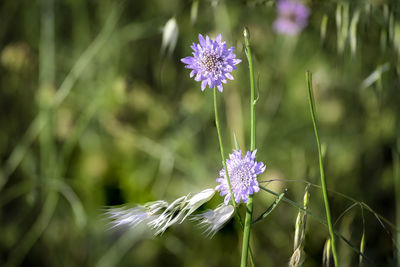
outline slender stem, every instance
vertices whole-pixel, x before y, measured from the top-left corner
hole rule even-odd
[[[214,106],[215,120],[220,148],[221,156],[225,172],[226,176],[226,178],[230,193],[231,197],[231,202],[234,207],[235,208],[236,208],[236,204],[234,200],[233,194],[229,177],[229,175],[228,171],[224,154],[224,150],[222,141],[222,137],[219,124],[219,120],[217,102],[217,89],[215,86],[214,91]]]
[[[243,267],[247,266],[247,261],[249,245],[250,235],[252,217],[253,209],[253,197],[249,195],[248,201],[246,207],[246,215],[244,229],[242,248],[241,267]]]
[[[258,218],[253,221],[252,220],[252,224],[254,224],[264,219],[277,207],[279,203],[282,199],[282,197],[286,194],[287,190],[286,188],[275,200]]]
[[[393,159],[393,169],[394,167],[393,174],[394,178],[395,196],[396,220],[396,224],[398,228],[400,225],[400,166],[399,155],[397,151],[393,149],[392,153]],[[396,231],[396,242],[398,247],[400,247],[400,232]],[[397,250],[397,266],[400,267],[400,250]]]
[[[315,135],[317,144],[318,152],[319,164],[320,170],[321,184],[325,206],[327,222],[331,241],[332,252],[334,260],[335,266],[338,266],[338,261],[335,243],[335,239],[334,230],[332,224],[330,209],[327,192],[327,188],[324,170],[323,165],[322,154],[318,131],[316,114],[315,109],[313,96],[312,89],[312,75],[310,71],[306,71],[306,79],[307,83],[309,100],[310,110]]]
[[[256,125],[255,110],[255,103],[256,105],[255,96],[255,90],[254,75],[250,42],[250,37],[249,32],[247,28],[244,29],[245,49],[247,58],[249,66],[250,84],[250,89],[251,93],[250,97],[251,131],[251,136],[250,149],[251,151],[255,150],[255,129]],[[246,214],[244,230],[242,248],[241,267],[247,266],[247,261],[249,246],[251,225],[253,209],[253,195],[250,195],[246,207]]]
[[[236,208],[236,202],[235,202],[233,193],[229,177],[229,175],[228,171],[224,154],[224,150],[222,141],[222,137],[220,129],[218,112],[217,97],[217,89],[215,86],[214,91],[214,108],[215,120],[220,148],[221,156],[224,168],[226,175],[227,182],[229,189],[231,197],[231,202],[235,209],[235,212],[240,224],[241,228],[244,229],[244,226],[242,222],[242,218],[241,218],[240,214]],[[253,255],[250,246],[249,248],[250,256],[250,260],[253,267],[254,265]]]
[[[51,99],[50,95],[53,90],[55,78],[55,63],[54,59],[55,55],[54,20],[54,4],[53,0],[42,0],[40,3],[42,7],[41,16],[41,30],[40,34],[39,61],[39,88],[38,92],[39,96],[39,111],[48,122],[48,123],[39,136],[40,146],[40,170],[42,179],[47,178],[53,175],[55,157],[54,153],[53,126],[54,113],[51,104]]]
[[[284,196],[282,198],[283,201],[300,210],[306,213],[315,219],[320,223],[325,226],[327,226],[327,221],[310,211],[310,209],[304,209],[303,205],[300,204]],[[373,266],[375,266],[375,265],[369,257],[368,257],[362,252],[354,245],[339,232],[335,230],[334,229],[334,233],[341,239],[354,251],[359,255],[360,255]],[[260,189],[269,193],[277,197],[281,196],[277,193],[262,186],[260,186]]]

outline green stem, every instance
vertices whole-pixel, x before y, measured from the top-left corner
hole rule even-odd
[[[397,151],[393,150],[392,154],[393,158],[393,169],[394,167],[393,174],[394,178],[395,196],[396,220],[396,224],[398,228],[400,225],[400,172],[399,155]],[[397,230],[396,235],[396,242],[398,247],[400,247],[400,234]],[[400,267],[400,251],[398,248],[397,253],[397,266]]]
[[[222,141],[222,137],[220,129],[218,112],[217,99],[217,89],[215,86],[214,91],[214,106],[215,120],[220,148],[221,156],[223,164],[225,170],[226,178],[230,193],[231,197],[231,202],[235,209],[236,209],[236,204],[234,200],[233,194],[229,177],[229,175],[228,171],[224,154],[224,150]]]
[[[327,188],[324,170],[323,165],[322,154],[318,131],[316,114],[315,109],[313,96],[312,89],[312,75],[310,71],[306,71],[306,79],[307,83],[309,100],[310,110],[315,135],[317,144],[318,152],[319,164],[320,170],[321,184],[325,206],[327,222],[331,241],[332,252],[334,260],[335,266],[338,266],[338,261],[335,243],[335,237],[333,228],[332,223],[330,209],[327,192]]]
[[[217,130],[218,138],[219,143],[220,147],[221,156],[226,175],[226,177],[231,197],[231,202],[235,209],[235,212],[240,224],[241,228],[244,229],[244,226],[242,222],[242,218],[241,218],[240,214],[236,208],[236,204],[232,190],[228,171],[224,154],[224,150],[222,141],[222,137],[220,129],[218,112],[217,97],[217,88],[214,88],[214,104],[215,122]],[[249,246],[250,260],[253,267],[254,265],[253,255],[250,247]]]
[[[282,199],[283,201],[300,210],[306,213],[323,225],[326,226],[328,225],[326,221],[322,218],[312,212],[308,209],[304,209],[303,205],[293,201],[290,199],[283,196]],[[335,230],[334,229],[334,234],[335,232],[336,236],[343,240],[349,247],[359,255],[360,255],[373,266],[377,266],[372,262],[373,261],[369,258],[339,232]],[[277,197],[281,196],[277,193],[262,186],[260,186],[260,189],[273,195]]]
[[[255,88],[254,75],[250,42],[250,38],[248,29],[246,28],[244,29],[245,49],[247,58],[249,66],[250,84],[250,88],[251,92],[250,99],[251,135],[250,150],[253,151],[255,150],[255,129],[256,125],[255,110],[255,103],[256,105],[255,96]],[[251,225],[253,210],[253,195],[250,195],[246,207],[246,215],[244,228],[242,248],[241,267],[247,266],[247,261],[249,246]]]

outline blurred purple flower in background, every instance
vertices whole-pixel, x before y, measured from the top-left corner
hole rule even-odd
[[[242,200],[247,203],[249,195],[259,191],[259,185],[257,180],[257,176],[265,171],[266,166],[261,162],[256,162],[255,160],[257,149],[252,152],[248,151],[244,158],[242,158],[241,150],[234,150],[234,152],[228,156],[231,157],[226,161],[229,177],[235,201],[238,203]],[[226,195],[224,202],[227,204],[229,203],[231,196],[227,182],[226,177],[225,169],[223,167],[220,173],[220,178],[216,179],[219,184],[216,188],[220,193],[221,196]]]
[[[211,40],[207,35],[205,39],[200,33],[199,38],[200,44],[193,43],[191,47],[193,50],[193,57],[186,57],[180,60],[187,65],[184,67],[191,69],[190,78],[195,75],[195,81],[201,81],[201,90],[205,90],[207,84],[211,89],[216,86],[221,93],[223,89],[222,83],[227,83],[226,77],[231,80],[235,78],[229,73],[236,69],[235,65],[241,62],[241,60],[234,58],[237,56],[233,53],[234,47],[227,49],[225,42],[221,42],[221,34],[218,35],[215,41]]]
[[[304,5],[294,0],[280,0],[277,4],[277,10],[279,17],[275,21],[273,27],[276,32],[279,33],[292,36],[299,34],[307,25],[308,21],[308,18],[310,14],[310,10]]]

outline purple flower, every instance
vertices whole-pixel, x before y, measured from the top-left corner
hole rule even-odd
[[[225,42],[221,42],[221,34],[218,35],[215,41],[211,40],[207,35],[205,39],[200,33],[199,38],[200,44],[193,43],[191,47],[193,50],[193,57],[186,57],[180,60],[187,65],[185,67],[192,70],[189,77],[195,76],[195,81],[201,81],[201,88],[203,92],[207,84],[211,89],[216,86],[221,93],[223,89],[222,83],[227,83],[226,77],[231,80],[235,78],[229,73],[236,69],[235,65],[241,62],[241,60],[234,58],[237,56],[233,53],[234,47],[227,49]]]
[[[261,162],[256,162],[255,160],[257,149],[252,152],[248,151],[244,158],[242,158],[241,150],[234,150],[234,152],[228,156],[231,157],[226,161],[233,194],[234,194],[234,199],[238,204],[242,198],[244,202],[247,203],[249,195],[259,191],[259,185],[257,180],[257,176],[265,171],[266,166]],[[221,196],[226,195],[224,200],[225,204],[229,203],[231,196],[227,182],[226,177],[225,169],[223,167],[220,173],[220,177],[216,180],[219,184],[216,188],[220,193]]]
[[[273,26],[275,31],[279,33],[292,36],[296,35],[302,31],[306,26],[308,21],[308,17],[310,14],[310,10],[304,5],[294,0],[280,0],[277,4],[277,12],[279,13],[279,17],[275,21]]]

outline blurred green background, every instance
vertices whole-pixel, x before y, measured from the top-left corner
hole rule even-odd
[[[131,231],[109,231],[101,210],[106,206],[128,203],[143,203],[160,199],[171,201],[181,196],[215,186],[221,163],[212,107],[212,89],[201,92],[199,83],[192,80],[180,59],[191,54],[190,46],[200,33],[214,37],[221,32],[229,47],[235,46],[236,55],[243,60],[234,73],[235,79],[225,86],[220,107],[225,149],[231,152],[234,132],[243,150],[249,147],[249,80],[242,33],[244,25],[249,28],[253,48],[258,97],[257,108],[257,158],[267,164],[267,170],[258,180],[293,179],[299,180],[273,182],[263,185],[279,193],[288,188],[287,197],[301,203],[306,181],[319,185],[319,171],[316,145],[308,106],[305,71],[312,71],[321,138],[325,151],[325,168],[329,188],[363,202],[396,225],[396,209],[400,209],[399,173],[400,129],[400,11],[398,1],[304,1],[312,11],[307,28],[298,37],[285,37],[275,33],[271,26],[277,15],[274,1],[252,0],[225,1],[221,0],[187,1],[182,0],[114,1],[45,0],[41,1],[4,0],[0,5],[0,153],[1,161],[0,184],[0,266],[239,266],[241,240],[240,227],[232,220],[210,241],[195,224],[188,222],[171,227],[162,236],[154,238],[141,227]],[[297,209],[283,202],[263,221],[254,226],[251,241],[257,266],[286,266],[293,252],[293,241]],[[365,228],[365,254],[378,266],[396,266],[396,232],[388,224],[379,222],[374,214],[364,209]],[[322,266],[322,252],[328,233],[327,228],[309,216],[304,250],[306,255],[303,266]],[[362,209],[357,205],[339,219],[335,227],[358,248],[363,229]],[[357,266],[359,257],[346,243],[338,240],[340,266]],[[334,221],[354,202],[331,192],[330,197]],[[310,209],[321,218],[325,216],[321,190],[312,186],[310,190]],[[274,196],[261,192],[255,196],[255,217],[274,201]],[[170,28],[175,21],[176,47],[173,38],[162,41],[168,20]],[[223,199],[217,195],[203,209],[216,207]]]

